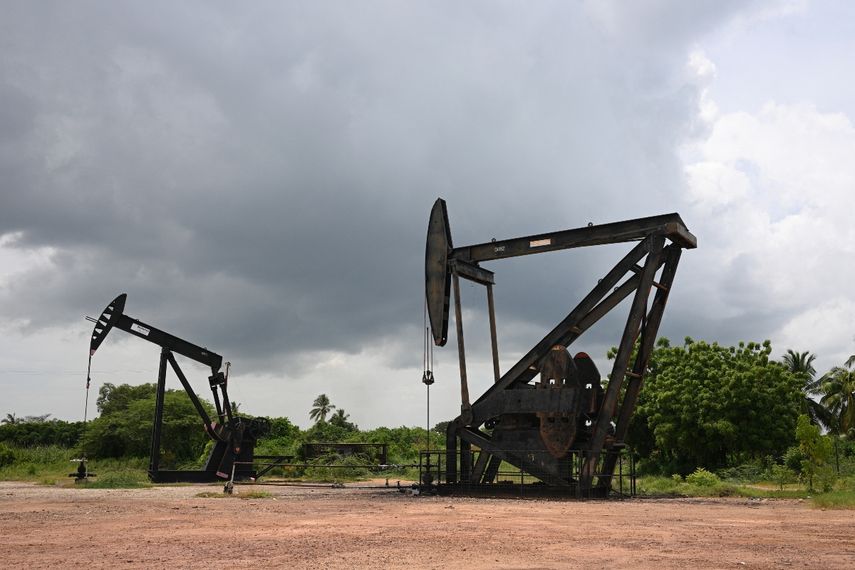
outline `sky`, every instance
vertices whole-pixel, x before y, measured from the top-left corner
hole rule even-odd
[[[520,1],[210,2],[5,1],[0,35],[0,412],[78,420],[83,416],[90,322],[118,293],[128,293],[126,314],[215,351],[232,363],[229,392],[248,414],[288,417],[305,428],[313,399],[323,392],[361,427],[433,424],[457,416],[460,402],[455,341],[436,349],[430,418],[426,418],[423,364],[424,242],[429,210],[438,196],[446,199],[455,246],[678,211],[700,244],[682,259],[660,333],[679,343],[686,336],[725,344],[770,339],[777,358],[788,349],[814,352],[820,374],[855,353],[854,226],[851,222],[855,193],[855,4],[843,1]],[[506,370],[560,320],[631,246],[615,245],[493,262],[502,372]],[[159,347],[114,330],[92,360],[92,391],[107,382],[139,384],[156,380]],[[462,293],[472,399],[492,384],[484,292],[466,283]],[[573,346],[592,355],[605,375],[607,349],[618,343],[628,304],[621,305]],[[200,395],[207,394],[205,368],[182,359],[182,364]]]

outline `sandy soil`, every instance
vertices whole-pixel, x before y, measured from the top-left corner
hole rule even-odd
[[[3,568],[250,568],[548,568],[855,568],[855,511],[822,511],[797,501],[728,499],[706,500],[644,500],[571,502],[560,501],[415,497],[392,491],[264,486],[271,498],[199,498],[201,492],[221,493],[222,486],[172,486],[133,490],[103,490],[47,487],[7,482],[0,484],[0,559]],[[238,486],[235,494],[246,494],[260,487]]]

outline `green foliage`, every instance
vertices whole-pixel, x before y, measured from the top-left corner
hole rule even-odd
[[[780,489],[783,490],[784,486],[788,484],[793,483],[797,480],[797,475],[795,471],[785,465],[780,465],[776,464],[771,467],[771,477],[774,482],[778,484]]]
[[[839,490],[817,495],[812,498],[815,507],[825,509],[855,509],[855,491],[849,490]]]
[[[779,456],[792,444],[795,424],[801,400],[801,381],[779,363],[770,361],[771,343],[740,343],[738,347],[725,347],[687,338],[683,347],[672,347],[666,339],[661,339],[651,357],[649,370],[627,441],[643,456],[647,456],[646,469],[688,473],[700,466],[715,469],[769,455]]]
[[[771,477],[771,469],[775,462],[773,456],[765,456],[761,458],[718,470],[716,473],[721,479],[733,482],[755,482],[767,480]]]
[[[0,440],[14,446],[37,446],[56,445],[64,447],[72,447],[78,443],[83,432],[83,422],[67,422],[59,420],[48,420],[38,417],[30,420],[26,418],[8,422],[0,425]]]
[[[299,427],[295,425],[286,417],[269,418],[271,427],[270,433],[259,440],[256,446],[256,455],[284,455],[297,456],[302,439],[302,433]]]
[[[783,457],[783,465],[797,473],[801,472],[802,463],[806,457],[799,446],[796,445],[789,448],[785,453]]]
[[[344,427],[320,420],[303,433],[302,442],[318,442],[329,443],[350,441],[349,436],[353,435],[352,431]]]
[[[325,394],[321,394],[313,401],[313,406],[309,413],[310,419],[314,420],[317,423],[324,423],[327,415],[336,407],[330,403],[329,397]]]
[[[703,487],[713,487],[721,482],[717,476],[703,468],[699,467],[685,478],[686,482],[691,485]]]
[[[390,428],[382,427],[359,433],[358,438],[353,440],[369,443],[388,443],[389,462],[395,464],[413,464],[418,462],[419,453],[426,449],[428,432],[423,428],[402,426],[397,428]],[[430,435],[430,444],[432,450],[444,449],[444,439],[431,430]]]
[[[800,412],[809,416],[812,423],[820,425],[828,429],[833,429],[833,416],[827,408],[812,397],[822,395],[821,387],[823,380],[815,377],[816,371],[813,365],[816,356],[807,351],[799,352],[788,349],[787,353],[781,359],[783,365],[801,381],[803,396],[801,400]]]
[[[76,469],[76,465],[69,461],[76,455],[71,450],[56,446],[42,446],[22,447],[10,445],[5,446],[11,453],[13,461],[0,466],[0,480],[26,480],[35,481],[51,477],[65,479],[67,474]]]
[[[813,490],[814,479],[818,482],[823,490],[830,490],[834,480],[833,470],[829,463],[833,450],[832,443],[829,438],[821,435],[820,428],[812,424],[809,417],[803,414],[799,416],[796,429],[796,437],[800,451],[804,457],[801,462],[801,472],[808,482],[808,489]]]
[[[643,496],[696,496],[701,497],[730,496],[739,494],[737,485],[721,483],[712,473],[705,472],[716,480],[712,482],[705,476],[701,476],[701,484],[690,482],[691,473],[684,481],[677,473],[673,477],[645,476],[639,479],[637,484],[639,494]]]
[[[358,431],[358,426],[355,424],[349,421],[349,414],[345,413],[344,409],[340,408],[331,416],[329,423],[334,426],[342,428],[350,432]]]
[[[195,497],[200,498],[223,499],[241,499],[245,500],[250,499],[265,499],[274,497],[272,493],[261,490],[251,490],[238,493],[236,488],[233,493],[213,492],[208,491],[206,492],[197,493]]]
[[[99,389],[99,395],[96,401],[96,406],[99,412],[102,416],[120,413],[128,409],[132,401],[154,399],[156,392],[156,385],[152,383],[135,386],[123,384],[117,386],[111,383],[104,383]]]
[[[140,470],[124,469],[119,470],[109,471],[79,484],[86,488],[98,489],[121,488],[138,488],[151,486],[146,473]]]
[[[835,367],[820,379],[820,384],[823,395],[820,402],[827,407],[833,419],[831,427],[832,433],[843,435],[850,439],[855,439],[855,354],[848,359],[843,367]]]
[[[97,458],[130,456],[141,457],[149,455],[155,400],[155,389],[152,384],[133,387],[125,385],[115,386],[104,384],[99,397],[99,408],[103,410],[102,415],[90,423],[85,438],[85,447],[90,455]],[[165,468],[173,468],[180,463],[197,460],[208,439],[193,404],[183,391],[167,390],[164,395],[164,408],[162,434],[161,465]],[[213,408],[209,403],[202,401],[209,414],[213,414]]]
[[[639,478],[637,485],[638,493],[642,496],[700,497],[725,497],[734,496],[752,498],[804,498],[809,496],[805,489],[781,489],[753,484],[749,485],[719,481],[711,485],[698,485],[685,481],[669,477],[648,475]]]
[[[314,459],[310,462],[311,466],[306,469],[304,474],[305,478],[315,481],[326,482],[339,482],[364,478],[370,475],[370,470],[364,467],[364,459],[358,456],[351,456],[343,457],[333,454],[331,454]]]
[[[3,443],[0,443],[0,467],[4,467],[13,463],[14,463],[16,457],[14,451],[9,447]]]

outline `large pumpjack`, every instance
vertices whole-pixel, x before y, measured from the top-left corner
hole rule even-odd
[[[121,294],[114,299],[94,321],[95,325],[90,342],[90,360],[113,327],[118,328],[161,347],[148,475],[153,482],[214,482],[230,479],[234,468],[234,478],[238,480],[250,478],[255,476],[252,466],[255,445],[258,438],[269,432],[269,422],[264,418],[243,418],[235,415],[227,392],[228,376],[222,370],[223,358],[214,352],[186,341],[124,314],[126,294]],[[166,380],[167,364],[172,368],[201,418],[204,430],[215,443],[202,470],[165,470],[160,468],[164,399]],[[173,353],[178,354],[210,367],[212,373],[208,378],[216,410],[217,420],[213,421],[188,382]]]
[[[450,301],[453,289],[461,391],[461,414],[447,425],[444,470],[440,491],[478,492],[497,485],[502,461],[537,479],[536,485],[572,495],[590,497],[608,497],[619,457],[672,284],[682,250],[696,247],[697,242],[677,213],[618,222],[459,247],[453,246],[445,200],[437,199],[429,219],[426,250],[426,305],[434,343],[440,347],[447,343]],[[479,263],[558,250],[624,242],[638,242],[593,288],[561,322],[505,373],[500,375],[493,294],[494,274]],[[460,277],[486,287],[495,384],[470,404],[465,354],[459,281]],[[629,296],[633,298],[606,387],[592,359],[584,351],[571,356],[568,348],[598,321]]]

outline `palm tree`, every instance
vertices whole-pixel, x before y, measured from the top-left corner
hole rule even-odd
[[[314,400],[312,408],[310,412],[310,419],[314,420],[317,423],[324,422],[326,417],[336,406],[330,404],[330,400],[326,394],[321,394]]]
[[[356,430],[357,426],[349,421],[350,415],[346,413],[343,408],[338,408],[334,414],[332,415],[329,423],[335,426],[350,430]]]
[[[803,395],[801,402],[801,412],[809,417],[812,423],[822,426],[827,429],[831,429],[833,418],[827,407],[815,400],[812,396],[819,396],[823,394],[821,387],[823,378],[816,379],[816,371],[813,365],[816,356],[808,351],[798,352],[788,349],[786,354],[782,358],[782,362],[785,368],[801,380],[802,384],[801,388]]]
[[[7,413],[5,418],[3,418],[0,422],[0,423],[7,424],[14,424],[18,423],[18,419],[14,413]]]
[[[820,402],[829,409],[835,420],[834,432],[855,440],[855,367],[855,354],[848,358],[843,367],[835,367],[821,378],[822,391],[824,395]]]
[[[350,416],[345,411],[343,408],[338,408],[331,418],[330,422],[333,423],[338,422],[336,423],[342,424],[348,420]]]

